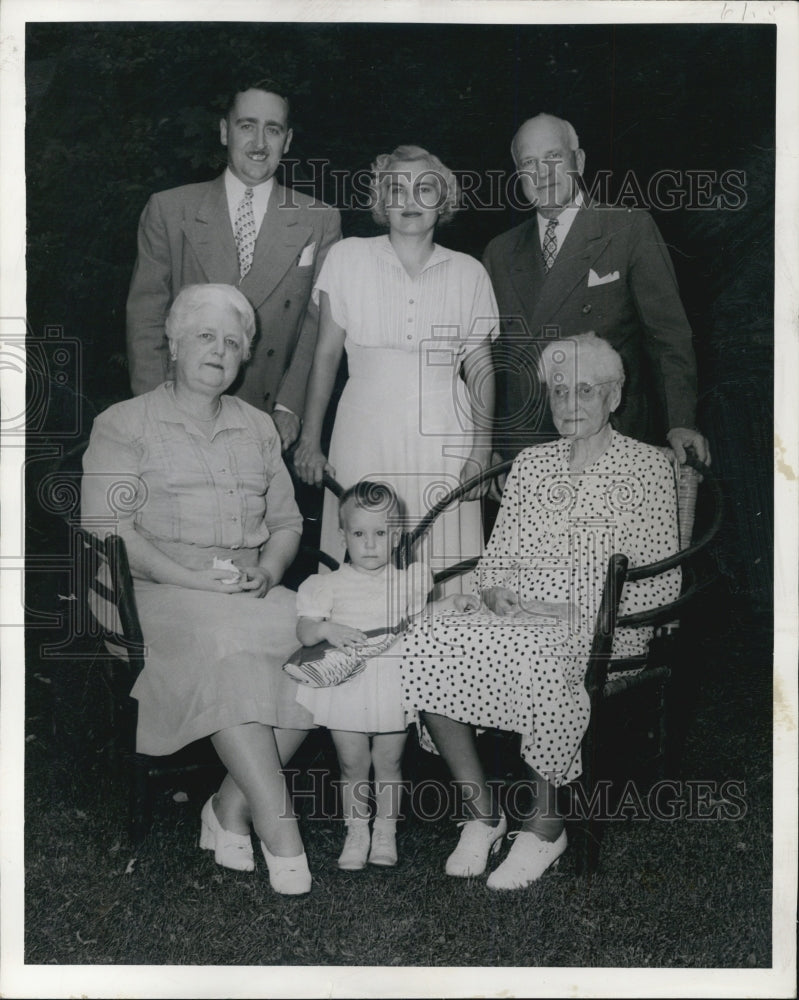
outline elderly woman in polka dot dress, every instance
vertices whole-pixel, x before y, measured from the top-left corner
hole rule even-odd
[[[522,757],[530,773],[533,802],[505,860],[488,877],[490,889],[519,889],[538,879],[566,848],[566,832],[556,804],[557,787],[580,775],[579,747],[589,720],[589,700],[582,681],[608,561],[614,551],[628,555],[631,566],[653,563],[678,549],[676,488],[672,466],[662,451],[619,434],[610,426],[610,415],[620,404],[624,374],[620,356],[607,343],[591,333],[547,345],[540,359],[559,439],[521,451],[509,474],[492,537],[467,588],[481,596],[479,611],[438,615],[413,629],[406,641],[402,675],[407,710],[423,720],[422,742],[431,736],[461,790],[471,818],[464,823],[459,843],[446,862],[446,873],[463,877],[481,874],[507,831],[507,821],[487,783],[475,746],[475,726],[521,733]],[[621,614],[642,610],[676,597],[680,587],[680,570],[625,586]],[[620,630],[614,641],[614,656],[642,653],[648,637],[646,630]]]

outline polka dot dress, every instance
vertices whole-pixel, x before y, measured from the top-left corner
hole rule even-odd
[[[486,611],[428,615],[404,639],[402,677],[406,711],[412,716],[422,709],[477,726],[513,731],[522,734],[522,757],[556,786],[580,776],[579,747],[589,720],[589,703],[583,680],[608,560],[615,551],[628,556],[631,567],[657,561],[678,549],[676,486],[671,464],[659,450],[613,432],[608,449],[589,467],[577,474],[568,470],[569,443],[565,438],[527,449],[517,457],[507,481],[498,518],[484,556],[464,590],[478,591],[495,585],[517,592],[523,612],[529,601],[568,602],[571,610],[568,622],[529,613],[506,619]],[[676,571],[625,586],[620,614],[633,613],[674,599],[679,594],[680,572]],[[642,653],[652,632],[643,628],[618,631],[612,648],[616,657]]]

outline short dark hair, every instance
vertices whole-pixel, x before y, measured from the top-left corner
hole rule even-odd
[[[262,78],[253,82],[243,81],[228,97],[223,113],[226,118],[231,114],[238,95],[252,89],[273,94],[283,100],[286,106],[286,118],[287,128],[289,127],[290,111],[290,102],[281,84],[270,78]]]
[[[343,526],[342,512],[347,503],[352,500],[357,507],[371,511],[388,513],[392,510],[401,515],[401,504],[398,496],[394,489],[385,483],[366,480],[362,480],[344,491],[339,498],[338,508],[340,526]]]

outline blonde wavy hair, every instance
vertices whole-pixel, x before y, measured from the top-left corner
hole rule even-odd
[[[389,223],[385,205],[385,188],[386,174],[392,170],[397,163],[424,162],[440,188],[439,224],[447,224],[459,208],[459,188],[454,173],[437,157],[421,147],[413,145],[400,145],[393,152],[378,155],[371,166],[369,189],[373,218],[378,225],[388,227]]]

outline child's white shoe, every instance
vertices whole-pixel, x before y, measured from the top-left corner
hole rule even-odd
[[[396,865],[398,860],[396,844],[396,820],[391,820],[376,818],[374,822],[368,859],[368,863],[375,865],[388,867]]]
[[[351,819],[346,822],[347,833],[343,848],[338,860],[338,867],[343,870],[361,870],[366,866],[370,845],[369,822],[365,819]]]

